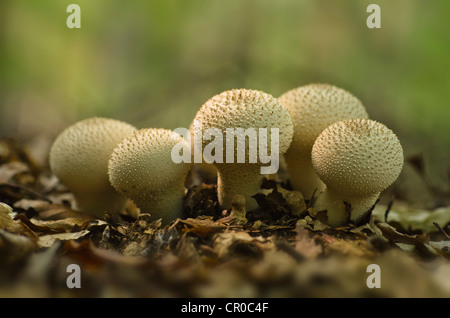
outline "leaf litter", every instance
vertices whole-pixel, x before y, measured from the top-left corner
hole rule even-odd
[[[190,184],[184,203],[184,216],[163,227],[160,220],[152,220],[149,214],[137,214],[131,202],[127,213],[119,222],[106,213],[103,219],[96,219],[71,209],[73,197],[51,174],[46,167],[39,167],[21,144],[9,139],[0,139],[0,242],[0,296],[9,297],[275,297],[450,297],[450,291],[450,208],[444,191],[437,191],[438,203],[431,209],[422,208],[397,200],[390,204],[377,203],[367,224],[330,227],[326,224],[326,214],[311,207],[311,198],[304,198],[300,192],[291,190],[289,184],[278,180],[264,180],[262,193],[255,196],[259,206],[256,211],[245,211],[245,198],[238,196],[234,198],[232,208],[224,211],[219,208],[215,182]],[[68,289],[66,285],[67,265],[76,263],[82,268],[83,289]],[[382,271],[380,289],[371,289],[366,286],[368,264],[378,264]],[[422,162],[416,157],[412,161],[418,173],[423,173]]]

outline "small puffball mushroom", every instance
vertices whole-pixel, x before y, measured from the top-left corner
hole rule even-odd
[[[216,150],[215,156],[219,158],[213,162],[217,170],[218,201],[222,209],[231,209],[232,201],[235,194],[242,194],[246,200],[246,210],[251,211],[257,208],[258,204],[252,196],[261,192],[261,184],[265,175],[261,174],[261,166],[267,166],[266,162],[261,162],[259,141],[261,137],[259,133],[259,128],[266,129],[267,135],[267,154],[275,154],[277,150],[271,151],[272,140],[276,140],[271,133],[273,128],[278,130],[278,154],[276,159],[278,165],[280,157],[287,149],[292,139],[293,127],[291,118],[285,107],[275,98],[271,95],[261,91],[248,89],[233,89],[214,96],[203,105],[197,113],[194,120],[201,122],[201,127],[193,129],[192,135],[199,129],[203,132],[212,129],[218,130],[224,138],[220,146],[224,151],[219,155]],[[252,128],[258,135],[258,145],[250,145],[249,138],[246,137],[244,143],[234,136],[227,135],[227,130],[236,130],[240,128],[244,131]],[[234,161],[230,162],[225,150],[234,139]],[[241,149],[245,148],[245,162],[239,163],[237,159],[238,147]],[[200,146],[203,153],[209,142],[204,137]],[[257,158],[252,163],[249,159],[249,153],[258,153]]]
[[[126,198],[116,192],[109,182],[108,175],[108,162],[115,147],[126,137],[134,132],[136,128],[121,121],[105,118],[89,118],[81,121],[65,129],[55,140],[50,150],[49,157],[50,169],[73,194],[76,202],[76,209],[101,219],[106,211],[114,215],[118,214],[125,208]]]
[[[132,200],[143,213],[150,213],[153,220],[161,218],[163,223],[166,224],[175,219],[182,216],[182,207],[186,190],[184,184],[186,177],[192,164],[182,162],[176,164],[171,158],[172,149],[177,145],[186,142],[180,135],[170,130],[155,128],[146,128],[138,131],[121,142],[115,149],[109,162],[109,178],[111,183],[116,190]]]
[[[395,181],[401,172],[404,160],[402,147],[396,135],[384,125],[373,120],[363,119],[349,119],[332,124],[321,133],[315,142],[312,151],[312,164],[320,179],[326,184],[326,188],[317,198],[313,206],[318,211],[327,210],[328,222],[331,226],[344,225],[348,220],[348,210],[346,206],[350,207],[350,220],[356,224],[360,224],[379,198],[380,193]]]
[[[353,118],[368,118],[368,115],[361,101],[350,93],[340,88],[327,84],[308,84],[291,90],[285,93],[278,98],[281,103],[287,108],[292,118],[294,129],[294,134],[292,142],[284,156],[292,186],[295,190],[299,190],[307,199],[311,198],[316,188],[318,192],[325,187],[312,168],[311,159],[311,152],[314,142],[321,132],[331,124],[338,121]]]

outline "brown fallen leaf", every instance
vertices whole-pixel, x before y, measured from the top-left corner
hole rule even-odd
[[[13,218],[10,215],[13,211],[11,207],[8,205],[4,203],[0,202],[0,228],[7,228],[12,226],[14,222]]]
[[[91,232],[87,230],[82,230],[82,231],[70,233],[60,233],[50,234],[39,236],[39,238],[37,242],[37,245],[42,248],[43,247],[51,247],[57,242],[61,241],[76,240],[85,236]]]
[[[69,218],[79,220],[78,222],[82,222],[96,219],[86,214],[72,209],[64,205],[51,203],[47,201],[43,200],[37,200],[23,199],[14,203],[14,207],[26,211],[32,211],[36,214],[43,220],[60,220]]]
[[[50,227],[43,225],[38,225],[34,223],[24,215],[22,214],[18,214],[15,219],[20,221],[33,231],[33,232],[38,233],[63,233],[67,231],[64,228],[60,227]]]
[[[178,222],[187,226],[182,229],[183,232],[192,232],[202,237],[206,236],[213,233],[224,230],[232,226],[230,225],[219,222],[221,220],[215,221],[211,219],[213,218],[197,219],[187,218],[189,219],[179,219]]]
[[[382,231],[383,236],[391,241],[396,243],[413,244],[420,244],[427,243],[430,239],[428,233],[422,234],[410,235],[402,233],[398,231],[392,226],[386,223],[380,222],[376,223],[377,227]]]
[[[27,237],[33,241],[37,241],[38,237],[27,225],[19,220],[15,220],[9,215],[13,211],[11,207],[3,203],[0,203],[0,228],[1,228],[12,233],[22,235]]]

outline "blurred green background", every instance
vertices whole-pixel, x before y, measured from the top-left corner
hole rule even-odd
[[[450,1],[400,0],[371,1],[335,0],[177,0],[152,1],[142,0],[1,0],[0,8],[0,134],[28,141],[44,136],[52,138],[65,127],[80,119],[92,116],[106,116],[120,119],[141,127],[187,128],[199,107],[213,95],[232,88],[250,88],[262,90],[277,96],[292,88],[313,82],[327,82],[349,90],[364,102],[371,118],[384,122],[399,135],[407,155],[423,152],[432,181],[439,186],[446,186],[446,172],[450,164],[450,106],[448,100],[450,89]],[[82,29],[68,29],[66,8],[71,2],[81,6]],[[381,6],[381,29],[368,29],[366,8],[372,2]]]

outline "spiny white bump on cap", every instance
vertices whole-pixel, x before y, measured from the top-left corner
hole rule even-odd
[[[271,95],[261,91],[249,89],[233,89],[221,93],[208,100],[200,109],[196,115],[195,120],[201,120],[203,132],[209,128],[213,127],[221,130],[224,136],[227,128],[241,128],[245,129],[252,128],[256,129],[258,134],[258,128],[268,128],[268,150],[270,153],[270,128],[279,128],[279,153],[282,154],[287,150],[291,142],[293,134],[293,128],[291,116],[284,106],[275,98]],[[246,145],[246,160],[248,160],[248,142]],[[226,138],[224,138],[224,149],[226,146]],[[203,147],[209,142],[203,141]],[[235,143],[235,153],[237,150],[237,143]]]
[[[249,197],[261,191],[260,184],[263,177],[260,173],[259,155],[257,158],[258,163],[249,163],[249,156],[250,150],[259,152],[259,144],[256,149],[249,149],[249,143],[245,142],[245,166],[237,162],[238,143],[234,142],[234,163],[226,163],[226,147],[227,141],[230,137],[226,135],[226,128],[243,129],[254,128],[259,137],[259,128],[267,128],[267,151],[271,154],[271,128],[277,128],[279,132],[278,152],[281,156],[289,147],[293,134],[293,128],[291,116],[285,107],[275,98],[271,95],[261,91],[249,89],[233,89],[221,93],[208,100],[200,109],[195,116],[195,120],[201,121],[202,125],[201,129],[203,133],[210,128],[217,128],[223,133],[223,164],[214,163],[218,170],[218,194],[220,206],[226,209],[231,208],[232,197],[236,194],[243,194],[246,198],[248,211],[257,208],[256,200]],[[209,141],[203,140],[201,152]]]
[[[185,194],[184,182],[191,166],[188,162],[175,163],[171,156],[172,150],[177,144],[186,142],[180,135],[170,130],[158,128],[145,128],[124,139],[114,150],[109,163],[109,179],[115,189],[135,202],[142,212],[151,214],[153,218],[162,218],[165,224],[181,216],[183,199]]]
[[[315,142],[312,151],[312,162],[315,170],[326,186],[336,192],[348,193],[354,196],[363,196],[382,192],[396,180],[402,169],[404,160],[402,147],[395,133],[384,125],[373,120],[363,119],[349,119],[332,124],[321,133]]]
[[[298,190],[302,191],[304,196],[309,198],[315,189],[323,186],[312,169],[311,160],[311,149],[316,139],[323,130],[333,123],[341,120],[353,118],[369,118],[365,108],[359,99],[349,92],[341,88],[328,84],[318,84],[311,84],[292,89],[281,95],[278,99],[288,110],[292,118],[294,129],[294,135],[290,146],[285,155],[286,163],[293,187]]]
[[[120,195],[111,187],[108,177],[108,162],[111,154],[116,146],[126,137],[136,131],[135,127],[124,122],[114,119],[94,117],[80,121],[65,129],[55,140],[50,150],[49,157],[50,169],[69,190],[74,194],[78,209],[95,216],[102,217],[105,211],[115,214],[125,207],[126,199]]]

